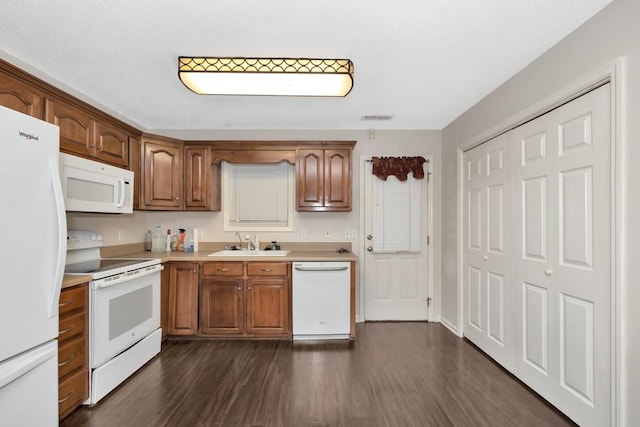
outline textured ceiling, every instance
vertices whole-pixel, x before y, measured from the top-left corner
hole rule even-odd
[[[240,129],[441,129],[605,6],[612,0],[329,0],[319,1],[297,0],[133,0],[2,0],[0,19],[0,56],[141,128],[154,131],[192,129],[201,130]],[[346,98],[224,96],[197,96],[185,88],[177,77],[177,57],[181,55],[350,58],[355,64],[354,88]],[[392,115],[392,121],[362,121],[364,115]]]

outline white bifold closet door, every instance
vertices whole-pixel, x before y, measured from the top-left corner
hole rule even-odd
[[[511,136],[514,152],[514,296],[514,341],[514,374],[582,426],[606,426],[611,424],[611,207],[611,172],[610,85],[605,85],[512,131]]]
[[[612,260],[611,124],[610,85],[607,84],[513,130],[464,153],[463,202],[463,267],[464,335],[471,341],[581,426],[607,426],[611,424],[612,352],[611,272]]]
[[[513,251],[511,243],[511,208],[512,202],[511,177],[511,153],[508,135],[502,135],[466,153],[464,157],[464,195],[465,199],[464,244],[464,335],[471,341],[505,367],[511,370],[512,358],[512,332],[511,255]]]

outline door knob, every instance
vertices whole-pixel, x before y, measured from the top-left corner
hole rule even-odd
[[[545,271],[545,275],[547,276],[551,276],[553,272],[551,269],[546,269]]]
[[[372,252],[373,251],[373,247],[372,246],[368,246],[370,247],[367,247],[367,251]]]

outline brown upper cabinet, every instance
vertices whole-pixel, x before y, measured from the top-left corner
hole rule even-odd
[[[220,186],[220,164],[211,164],[211,148],[203,145],[189,146],[178,140],[163,137],[148,135],[144,135],[140,144],[140,171],[142,176],[140,180],[138,209],[150,210],[219,211],[221,207]],[[136,140],[132,146],[139,144]]]
[[[44,113],[43,104],[44,94],[31,86],[22,82],[14,77],[0,73],[0,105],[40,119],[44,119]]]
[[[296,165],[297,187],[297,211],[351,211],[352,206],[351,202],[352,182],[351,160],[352,148],[309,149],[302,148],[297,151]]]
[[[220,211],[221,207],[220,186],[220,164],[211,164],[211,149],[205,145],[193,146],[185,145],[184,150],[184,188],[185,210]]]
[[[142,159],[141,171],[143,175],[141,179],[140,198],[141,209],[164,210],[182,210],[184,205],[182,196],[183,176],[183,143],[179,141],[161,137],[143,136],[142,141]]]
[[[129,137],[128,133],[111,124],[102,121],[92,114],[67,102],[51,98],[46,98],[46,120],[60,127],[60,151],[89,158],[120,167],[128,168],[129,164]]]

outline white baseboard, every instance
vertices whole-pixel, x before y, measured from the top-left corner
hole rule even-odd
[[[448,329],[457,336],[461,337],[463,336],[459,331],[458,327],[457,327],[446,319],[441,317],[440,322],[441,323]]]

